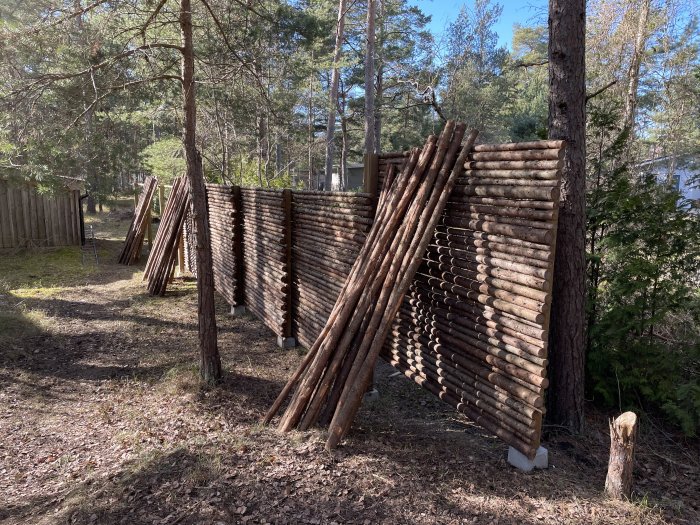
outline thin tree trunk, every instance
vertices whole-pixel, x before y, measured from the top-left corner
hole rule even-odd
[[[339,62],[341,57],[344,32],[346,4],[346,0],[339,0],[339,4],[333,64],[331,79],[326,140],[325,179],[324,189],[329,192],[332,188],[332,174],[334,151],[334,142],[336,111],[338,103],[339,69]]]
[[[184,120],[183,139],[186,157],[187,173],[191,195],[193,216],[196,226],[197,256],[198,321],[199,331],[201,366],[200,371],[202,379],[209,384],[221,379],[221,363],[217,345],[217,332],[215,314],[213,269],[212,260],[201,155],[196,146],[196,107],[194,73],[194,55],[192,35],[192,17],[190,0],[181,0],[179,17],[182,45],[182,83]]]
[[[318,189],[313,187],[313,141],[314,137],[313,120],[313,76],[310,74],[309,83],[308,117],[308,141],[307,139],[308,147],[308,189]],[[314,55],[312,51],[311,58],[313,63]]]
[[[549,384],[547,417],[553,423],[565,426],[575,432],[580,432],[583,427],[585,336],[585,62],[585,0],[549,0],[549,79],[550,85],[549,116],[549,139],[565,139],[567,143],[562,174],[562,198],[560,203],[549,338]]]
[[[369,154],[376,153],[375,126],[374,111],[375,113],[374,71],[375,65],[374,61],[375,45],[375,29],[376,7],[376,0],[368,0],[367,15],[367,29],[366,38],[367,42],[365,60],[365,138],[364,153]]]
[[[341,117],[342,145],[339,171],[340,181],[340,191],[347,191],[347,164],[348,142],[347,119],[343,114]]]
[[[628,85],[625,103],[624,121],[623,122],[625,129],[632,133],[634,129],[635,117],[637,102],[637,93],[638,89],[641,63],[645,51],[647,36],[647,27],[651,0],[641,0],[637,29],[634,47],[628,71]],[[636,11],[636,5],[629,6]]]

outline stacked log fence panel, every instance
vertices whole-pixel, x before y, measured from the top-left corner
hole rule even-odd
[[[290,323],[291,312],[287,295],[289,291],[289,278],[286,241],[286,224],[284,206],[283,191],[262,189],[240,188],[242,256],[242,279],[244,283],[242,296],[245,306],[260,319],[278,336],[285,337],[289,335],[286,328]]]
[[[58,190],[52,194],[41,194],[33,185],[25,183],[14,184],[0,179],[0,248],[50,247],[76,245],[80,245],[79,191],[70,189]]]
[[[207,184],[206,187],[211,244],[215,289],[224,297],[228,304],[233,306],[241,303],[240,286],[238,275],[240,263],[236,257],[236,244],[239,240],[237,234],[237,225],[241,216],[240,201],[237,197],[237,188],[220,184]],[[186,223],[186,231],[194,228]],[[193,261],[189,261],[190,267]],[[191,253],[191,249],[186,251]]]
[[[484,144],[475,147],[452,194],[418,272],[404,300],[383,350],[383,358],[406,375],[527,456],[533,457],[540,443],[547,364],[547,344],[561,167],[564,144],[559,141],[539,141],[534,143]],[[391,164],[401,167],[405,156],[390,153],[379,158],[379,180],[383,181]]]
[[[293,334],[302,345],[310,347],[317,338],[326,322],[368,232],[373,220],[373,203],[371,195],[363,193],[296,191],[292,193],[292,222],[293,226],[292,245],[293,275],[292,300],[294,315],[292,321]]]

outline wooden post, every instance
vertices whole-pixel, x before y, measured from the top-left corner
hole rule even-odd
[[[234,280],[235,278],[234,298],[235,306],[239,306],[244,304],[244,281],[243,268],[244,264],[243,259],[244,255],[243,250],[243,230],[242,225],[243,221],[242,204],[241,190],[240,186],[233,186],[232,190],[234,202]]]
[[[364,153],[364,160],[363,183],[363,192],[367,193],[371,195],[372,217],[374,219],[376,215],[379,193],[380,190],[378,186],[378,161],[379,159],[377,153]],[[374,370],[368,383],[367,392],[374,390]]]
[[[363,192],[370,194],[375,201],[375,207],[376,205],[376,200],[379,194],[378,181],[378,155],[373,153],[365,153],[364,158],[363,187]]]
[[[153,236],[152,229],[152,213],[150,205],[146,215],[147,227],[147,238],[149,250],[153,249],[152,248],[152,240]]]
[[[185,263],[184,240],[184,235],[185,237],[184,226],[181,230],[178,240],[178,276],[181,277],[185,274]]]
[[[637,432],[637,415],[632,412],[625,412],[616,419],[610,421],[611,442],[609,463],[605,486],[605,493],[610,497],[616,499],[629,499],[631,495],[634,457],[634,450]]]
[[[282,205],[284,216],[284,235],[286,259],[285,263],[286,273],[286,278],[285,282],[287,285],[285,295],[285,303],[287,307],[286,311],[287,315],[285,320],[282,334],[284,338],[292,337],[292,320],[293,316],[292,285],[293,280],[292,277],[292,191],[289,189],[284,189],[282,195]]]
[[[138,205],[139,195],[138,188],[138,184],[135,180],[133,187],[134,193],[134,208],[136,209]]]
[[[160,184],[158,188],[159,204],[159,216],[162,217],[165,206],[164,207],[165,199],[165,188],[163,184]]]

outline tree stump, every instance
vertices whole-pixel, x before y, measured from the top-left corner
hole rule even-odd
[[[611,446],[609,463],[605,486],[605,493],[610,497],[616,499],[629,499],[631,495],[634,457],[634,450],[637,432],[637,415],[632,412],[625,412],[616,419],[610,421]]]

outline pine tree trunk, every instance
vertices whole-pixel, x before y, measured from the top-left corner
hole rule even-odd
[[[334,138],[335,130],[336,110],[338,103],[339,69],[338,65],[341,57],[344,35],[344,31],[346,4],[346,0],[339,0],[339,5],[335,46],[333,60],[333,68],[331,78],[330,94],[326,140],[325,184],[324,189],[329,192],[332,188],[332,174],[334,150]]]
[[[198,319],[201,365],[200,372],[203,380],[208,383],[213,383],[221,379],[221,363],[217,345],[217,333],[215,313],[213,271],[202,163],[201,155],[196,146],[196,107],[194,73],[194,53],[193,48],[191,6],[190,0],[180,0],[180,22],[182,45],[182,80],[184,123],[183,138],[187,168],[187,176],[190,187],[193,216],[196,226],[197,258]]]
[[[576,433],[583,429],[585,338],[585,39],[585,0],[549,0],[549,74],[550,90],[549,113],[549,138],[567,140],[562,179],[562,195],[559,214],[549,339],[549,374],[550,384],[547,399],[547,416],[550,422],[565,426]]]
[[[375,30],[376,8],[376,0],[368,0],[367,13],[367,39],[365,62],[365,141],[364,153],[369,154],[376,153],[375,130],[375,105],[374,76]]]

